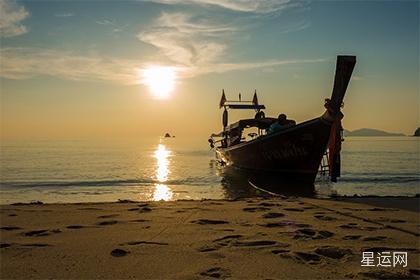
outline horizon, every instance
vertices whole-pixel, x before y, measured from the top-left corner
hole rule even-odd
[[[352,131],[362,128],[369,128],[410,135],[420,126],[419,77],[419,1],[382,2],[270,1],[256,3],[252,1],[182,0],[163,0],[111,2],[23,1],[1,0],[0,5],[0,46],[1,139],[5,141],[45,139],[58,140],[74,139],[158,137],[168,132],[177,136],[203,138],[221,129],[221,110],[217,108],[223,88],[228,99],[236,99],[240,91],[243,99],[251,99],[256,88],[260,103],[267,105],[266,116],[276,116],[282,112],[299,122],[320,116],[324,112],[323,101],[331,95],[335,70],[335,57],[340,54],[357,56],[357,63],[344,100],[343,128]],[[232,121],[253,113],[233,113]]]

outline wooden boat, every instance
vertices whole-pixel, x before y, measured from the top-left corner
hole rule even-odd
[[[336,181],[340,174],[340,155],[342,136],[341,120],[343,116],[341,110],[343,99],[356,62],[356,56],[337,56],[335,79],[331,99],[326,99],[324,104],[326,111],[322,116],[278,130],[272,133],[265,132],[278,119],[265,117],[263,113],[264,105],[257,103],[259,102],[255,91],[253,101],[227,101],[223,90],[220,106],[224,108],[223,115],[223,132],[212,134],[209,140],[211,148],[215,148],[217,158],[222,164],[231,165],[242,169],[249,170],[257,174],[263,174],[274,175],[284,181],[296,181],[313,184],[319,169],[322,158],[328,149],[328,158],[329,174],[332,181]],[[240,120],[228,126],[228,113],[229,109],[248,109],[257,111],[255,118]],[[244,129],[253,127],[259,131],[248,135],[253,139],[246,141],[242,134]]]

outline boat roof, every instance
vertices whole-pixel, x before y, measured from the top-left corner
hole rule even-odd
[[[260,129],[265,129],[269,127],[273,122],[277,120],[276,118],[267,117],[265,118],[261,118],[255,119],[257,118],[247,119],[243,119],[228,126],[227,125],[226,131],[238,129],[243,129],[249,127],[257,127]]]
[[[265,107],[264,105],[256,104],[228,104],[224,106],[230,109],[251,109],[258,110],[265,109]]]

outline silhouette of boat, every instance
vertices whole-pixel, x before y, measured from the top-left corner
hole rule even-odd
[[[212,134],[209,140],[210,146],[215,149],[217,159],[223,164],[233,166],[250,171],[254,174],[266,174],[270,176],[274,175],[284,181],[296,181],[313,185],[324,155],[328,149],[328,171],[332,181],[336,181],[340,174],[340,155],[342,136],[341,120],[344,116],[340,110],[348,84],[350,80],[356,61],[356,56],[337,56],[335,79],[331,99],[325,99],[325,112],[322,116],[291,126],[267,134],[267,130],[277,119],[264,116],[263,110],[265,106],[258,103],[256,91],[252,101],[242,101],[240,95],[238,101],[227,101],[223,90],[219,108],[224,108],[223,115],[223,132]],[[254,119],[243,119],[228,125],[228,113],[229,109],[247,109],[257,111]],[[259,131],[247,135],[252,139],[247,140],[242,135],[245,128],[253,128]]]

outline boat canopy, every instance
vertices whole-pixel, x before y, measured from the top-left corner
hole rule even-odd
[[[264,105],[254,104],[228,104],[224,106],[230,109],[251,109],[258,110],[265,109],[265,107]]]
[[[266,117],[267,118],[262,118],[244,119],[234,123],[230,125],[226,128],[226,131],[236,130],[238,129],[243,130],[244,128],[255,127],[259,128],[260,129],[267,129],[271,124],[277,120],[276,118]]]

